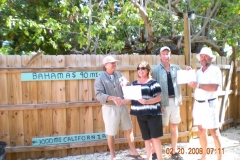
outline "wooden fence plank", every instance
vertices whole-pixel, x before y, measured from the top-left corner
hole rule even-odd
[[[231,119],[229,118],[233,117],[233,111],[234,111],[230,106],[235,104],[231,104],[234,102],[234,95],[232,94],[228,94],[228,99],[229,97],[228,102],[228,106],[227,119]],[[230,68],[229,71],[231,68],[231,63],[230,59],[226,57],[221,57],[226,59],[226,64],[230,64]],[[226,129],[227,129],[233,126],[233,123],[230,123],[228,124]],[[232,89],[234,90],[234,88],[233,88],[231,83],[230,86],[228,90],[225,91],[228,91]],[[231,82],[232,82],[235,81],[234,80],[233,76],[235,75],[232,73],[232,75]],[[234,60],[233,62],[233,71],[234,73]]]
[[[38,110],[38,118],[39,122],[38,126],[39,128],[39,132],[38,136],[41,137],[48,137],[53,135],[53,117],[52,110],[44,109],[45,108]],[[52,98],[51,81],[40,81],[38,82],[37,83],[37,100],[39,104],[47,104],[52,102],[51,100]],[[51,62],[52,56],[50,56],[46,55],[39,58],[37,65],[37,66],[42,68],[51,67]],[[50,158],[54,157],[53,152],[49,151],[45,151],[42,153],[42,157]]]
[[[237,103],[233,105],[237,105],[238,106],[233,108],[237,108],[236,113],[237,111],[236,115],[236,119],[237,123],[236,121],[237,124],[239,122],[240,124],[240,120],[237,120],[240,119],[240,105],[239,107],[240,103],[240,98],[237,98],[236,103],[237,101]],[[240,76],[240,72],[238,72],[236,79],[237,80],[239,81],[235,81],[238,83],[234,84],[238,86],[237,88],[237,91],[240,91],[240,85],[237,84],[239,84]],[[239,59],[237,63],[238,67],[240,67],[240,61]],[[237,47],[235,51],[236,53],[237,51]],[[237,118],[238,116],[238,119]]]
[[[105,132],[104,121],[103,123],[102,112],[102,105],[98,105],[100,106],[96,106],[93,110],[93,131],[94,133],[101,132]],[[101,153],[106,152],[108,148],[107,145],[102,145],[104,146],[95,146],[94,148],[94,152]],[[98,66],[102,66],[102,61],[104,56],[102,55],[96,55],[95,57],[95,65]],[[94,95],[93,99],[96,100],[94,91],[93,90]],[[94,63],[92,64],[93,66],[94,64]],[[93,82],[94,84],[94,81]]]
[[[223,79],[222,78],[222,82],[223,86],[222,84],[222,90],[226,90],[227,80],[228,75],[227,77],[228,70],[221,70]],[[219,61],[216,63],[227,64],[226,59],[223,57],[218,57],[217,56],[216,61]],[[221,103],[219,103],[220,111],[222,108],[222,104],[224,100],[224,97],[221,97],[220,100]],[[223,129],[225,129],[228,127],[225,125],[224,124]],[[227,112],[228,112],[228,110],[224,111]]]
[[[66,135],[66,109],[64,108],[62,109],[53,109],[53,135],[55,136]],[[67,101],[65,99],[66,92],[65,87],[65,81],[52,81],[52,102],[63,102]],[[55,67],[64,67],[65,65],[65,58],[63,55],[59,55],[52,59],[52,66]],[[58,151],[54,151],[54,157],[66,157],[67,155],[67,150],[62,150]]]
[[[32,137],[34,137],[38,136],[39,131],[38,124],[38,111],[36,110],[24,110],[23,112],[24,120],[23,118],[24,128],[24,142],[26,146],[31,145],[32,145]],[[37,103],[37,82],[35,81],[31,82],[22,82],[22,102],[25,104]],[[41,153],[39,152],[34,152],[36,153],[27,154],[26,157],[27,158],[41,158]],[[22,65],[25,66],[28,64],[29,60],[33,57],[29,56],[22,56]],[[35,61],[31,63],[31,65],[32,67],[36,67],[36,61]]]
[[[102,113],[101,110],[101,106],[97,107],[99,108],[94,108],[93,111],[93,131],[94,133],[99,132],[104,132],[103,122],[100,114]],[[92,66],[102,66],[102,61],[100,60],[99,62],[99,55],[95,56],[93,56],[91,60],[92,62]],[[101,148],[101,147],[94,146],[94,153],[99,153],[103,152]],[[95,101],[95,97],[94,84],[95,80],[93,80],[92,83],[92,91],[91,91],[93,96],[92,97]],[[98,119],[98,117],[99,115],[100,119]]]
[[[89,133],[93,131],[93,113],[92,108],[91,106],[87,106],[83,108],[80,108],[80,119],[79,119],[81,123],[80,129],[80,133]],[[92,101],[90,94],[93,94],[89,92],[92,91],[91,86],[91,81],[89,80],[79,80],[79,91],[80,99],[78,100],[88,101],[90,98]],[[80,55],[81,63],[80,65],[84,67],[89,67],[87,66],[91,65],[91,61],[89,55]],[[93,153],[94,149],[94,147],[87,147],[89,148],[85,148],[81,149],[81,153],[84,154],[86,154],[90,152]]]
[[[85,108],[85,113],[84,117],[85,121],[85,133],[93,133],[93,125],[94,127],[93,122],[94,122],[93,117],[93,106],[89,106]],[[92,82],[94,81],[89,79],[86,81],[84,82],[86,82],[86,86],[84,86],[88,88],[85,88],[87,97],[83,100],[91,101],[93,99],[94,93],[92,93],[93,89],[93,87],[94,87]],[[93,64],[91,57],[91,55],[86,55],[86,66],[92,66],[96,64]],[[94,147],[87,147],[86,150],[87,152],[85,153],[89,154],[94,152]]]
[[[7,74],[5,73],[0,73],[0,83],[1,93],[2,93],[4,94],[1,94],[0,99],[1,104],[6,104],[8,103],[7,98],[8,100],[7,88],[7,84],[6,86],[7,82]],[[0,68],[2,67],[6,67],[7,63],[6,56],[4,56],[0,55]]]
[[[240,107],[234,104],[239,104],[238,101],[237,94],[238,96],[238,74],[237,70],[238,68],[238,64],[237,55],[238,49],[235,45],[234,47],[232,47],[233,52],[232,55],[232,59],[234,62],[234,67],[233,76],[232,85],[231,85],[233,89],[233,100],[231,104],[229,105],[231,106],[233,105],[234,107],[232,109],[233,120],[234,122],[233,124],[236,129],[237,125],[237,121],[238,113]]]
[[[10,141],[11,141],[10,145],[13,146],[23,146],[24,144],[24,137],[23,118],[23,111],[19,110],[15,110],[17,111],[9,111],[9,126],[13,126],[15,127],[10,127]],[[8,93],[8,103],[11,104],[21,104],[22,102],[22,93],[21,78],[19,73],[15,74],[11,73],[9,73],[7,77],[8,81],[7,85]],[[21,67],[21,57],[19,56],[8,56],[7,59],[7,66],[16,67]],[[14,159],[21,158],[25,158],[25,153],[19,153],[15,154],[12,154],[12,157],[10,157]]]
[[[227,100],[228,98],[227,102],[228,100],[227,107],[226,118],[225,118],[226,120],[231,118],[232,116],[232,109],[230,107],[232,101],[233,103],[233,98],[232,100],[233,96],[229,94],[228,93],[228,97]],[[230,59],[226,57],[222,57],[224,60],[225,58],[226,64],[230,64],[230,65],[231,66],[231,64],[231,63]],[[225,124],[226,128],[227,129],[233,126],[233,123],[228,123],[226,126]],[[230,86],[228,90],[226,91],[231,90],[232,86],[231,88],[231,83]],[[233,64],[233,70],[234,68],[234,62],[232,62]],[[233,75],[232,73],[231,81],[232,83],[232,79]],[[229,74],[229,71],[231,68],[231,67],[230,68],[228,71]]]
[[[131,84],[134,78],[134,71],[129,71],[129,79],[128,79]],[[133,60],[132,56],[134,55],[129,55],[129,61],[130,65],[135,64],[132,62]],[[136,69],[135,68],[135,70],[136,70]]]
[[[10,135],[9,128],[10,130],[9,123],[9,119],[8,117],[9,111],[7,110],[3,111],[0,111],[0,127],[1,125],[0,134],[0,141],[3,141],[7,143],[7,146],[10,146]],[[1,93],[0,100],[0,104],[8,104],[8,97],[7,80],[7,74],[5,73],[0,73],[0,83]],[[7,63],[6,56],[0,55],[0,67],[6,67]],[[11,154],[7,154],[6,157],[7,159],[11,159]]]
[[[187,106],[192,106],[192,97],[190,97],[188,102],[184,101],[183,102],[183,103],[180,108],[180,110],[181,122],[179,126],[178,124],[178,129],[179,133],[181,131],[187,131],[188,129],[188,116],[190,115],[186,114],[188,109]],[[190,88],[186,88],[189,87],[185,84],[182,84],[181,87],[181,92],[183,96],[188,96],[192,93],[192,89]],[[179,55],[177,59],[178,59],[178,65],[184,65],[186,63],[185,60],[185,56],[183,55]],[[186,142],[188,141],[188,137],[183,137],[178,139],[182,142]],[[190,89],[188,90],[189,94],[187,93],[187,89]],[[184,69],[185,71],[185,68]]]
[[[66,112],[67,124],[67,135],[75,134],[79,134],[79,130],[80,122],[78,119],[79,115],[79,108],[75,107],[76,108],[67,108]],[[69,81],[66,81],[66,100],[67,102],[78,101],[79,94],[78,87],[78,80],[73,80]],[[78,60],[76,55],[69,55],[71,56],[66,56],[66,66],[69,67],[74,67],[78,66]],[[79,155],[80,153],[80,149],[78,148],[73,148],[68,150],[68,155]]]
[[[227,108],[226,106],[227,104],[226,105],[228,98],[228,94],[225,94],[222,105],[221,106],[222,110],[221,108],[220,122],[223,123],[224,123],[225,116]],[[227,91],[230,87],[232,76],[234,64],[232,60],[231,64],[231,68],[230,68],[227,80],[227,84],[225,88]],[[222,127],[222,126],[223,125],[219,126]]]

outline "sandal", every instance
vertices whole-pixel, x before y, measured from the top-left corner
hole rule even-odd
[[[171,155],[171,159],[178,160],[184,160],[183,157],[182,157],[177,153]]]
[[[157,158],[157,157],[156,153],[153,153],[152,156],[152,160],[158,159]]]
[[[130,157],[135,159],[136,160],[145,160],[139,155],[133,155],[129,154],[127,155],[126,156],[126,157]]]

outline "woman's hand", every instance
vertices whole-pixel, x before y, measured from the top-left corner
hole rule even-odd
[[[145,105],[146,103],[147,105],[147,100],[143,99],[138,99],[138,103],[139,101],[140,103]]]
[[[159,94],[157,95],[153,98],[147,100],[145,99],[138,99],[138,103],[139,102],[144,105],[147,104],[154,104],[161,101],[161,95]]]

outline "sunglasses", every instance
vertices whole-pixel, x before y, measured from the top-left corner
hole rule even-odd
[[[145,67],[137,67],[137,70],[145,70],[147,68]]]

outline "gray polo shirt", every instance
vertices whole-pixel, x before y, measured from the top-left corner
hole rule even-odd
[[[100,101],[101,104],[111,105],[115,105],[113,101],[106,101],[108,96],[112,96],[121,97],[123,100],[123,95],[122,88],[120,85],[119,77],[120,79],[122,76],[122,74],[120,72],[116,71],[114,72],[112,78],[105,70],[102,74],[95,79],[94,88],[96,97],[98,101]]]

